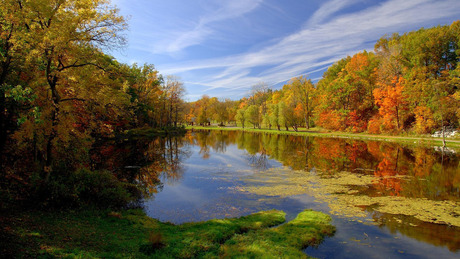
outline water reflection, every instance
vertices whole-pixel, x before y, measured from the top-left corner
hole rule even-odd
[[[384,227],[390,230],[390,232],[394,234],[398,232],[407,236],[423,242],[430,243],[436,246],[446,247],[453,252],[457,252],[460,248],[460,237],[458,228],[442,224],[434,224],[425,222],[406,215],[397,215],[385,213],[373,212],[372,218],[378,223],[380,227]]]
[[[160,191],[165,183],[172,184],[180,180],[184,172],[182,161],[188,158],[190,155],[189,143],[182,137],[176,136],[163,137],[134,139],[126,139],[107,141],[97,144],[91,152],[91,166],[93,170],[104,169],[113,171],[117,175],[119,179],[124,179],[129,182],[137,182],[145,191],[144,196],[149,196]]]
[[[387,142],[289,136],[230,131],[192,131],[181,137],[176,137],[126,141],[101,146],[92,161],[93,167],[111,168],[121,174],[126,173],[126,166],[140,166],[134,177],[145,185],[149,193],[154,193],[155,199],[146,201],[147,213],[161,220],[178,223],[244,215],[261,210],[279,208],[293,215],[308,207],[328,212],[335,208],[339,214],[353,214],[357,212],[367,215],[368,225],[342,218],[335,218],[338,231],[335,238],[325,241],[331,247],[342,247],[351,234],[361,235],[373,233],[380,243],[372,244],[367,252],[371,254],[376,249],[384,250],[390,245],[396,248],[388,256],[400,255],[399,251],[418,256],[425,255],[419,251],[429,251],[434,246],[447,247],[446,251],[436,251],[455,258],[449,251],[457,254],[460,248],[459,228],[451,226],[449,222],[435,224],[420,220],[415,217],[390,212],[382,208],[384,204],[409,210],[416,203],[421,204],[413,214],[417,214],[426,205],[427,215],[435,215],[437,207],[449,206],[449,218],[452,222],[460,217],[460,208],[455,206],[460,200],[460,155],[455,153],[444,153],[428,147],[409,147]],[[403,235],[409,238],[403,242],[393,237]],[[433,246],[426,247],[410,240],[416,240]],[[336,202],[345,202],[347,206],[334,207]],[[346,234],[340,231],[353,227],[353,232]],[[320,188],[327,193],[315,194]],[[348,183],[342,179],[345,174]],[[352,257],[354,253],[346,251]]]
[[[200,153],[205,158],[209,158],[210,147],[216,152],[224,153],[227,145],[234,144],[248,153],[249,162],[262,171],[267,169],[267,159],[274,159],[295,170],[318,170],[325,173],[333,174],[340,171],[357,172],[375,176],[376,181],[367,193],[368,195],[399,196],[415,198],[426,198],[436,200],[460,200],[460,156],[454,153],[444,154],[428,147],[406,147],[395,143],[329,138],[318,138],[263,134],[232,131],[208,131],[188,133],[197,139],[190,144],[200,145]]]

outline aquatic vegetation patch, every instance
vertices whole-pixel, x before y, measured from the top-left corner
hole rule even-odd
[[[319,201],[327,203],[330,209],[330,213],[335,215],[353,218],[367,218],[368,221],[372,221],[366,208],[372,207],[372,211],[384,213],[412,216],[422,221],[450,225],[460,227],[460,203],[456,201],[448,200],[439,201],[422,198],[413,198],[397,196],[370,196],[356,189],[365,189],[374,183],[383,179],[394,178],[400,178],[406,176],[377,177],[377,176],[358,173],[344,172],[339,172],[327,175],[314,172],[309,172],[292,170],[286,167],[280,168],[273,168],[247,177],[241,180],[246,184],[239,189],[245,192],[255,193],[259,195],[287,197],[296,195],[307,194],[313,197]]]

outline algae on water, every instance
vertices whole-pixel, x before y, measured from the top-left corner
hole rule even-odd
[[[258,172],[243,179],[246,184],[240,188],[241,191],[253,193],[260,195],[285,197],[303,194],[307,194],[314,197],[319,201],[327,203],[331,214],[341,216],[354,218],[358,217],[365,218],[368,214],[365,209],[372,206],[372,210],[383,213],[407,215],[426,222],[445,224],[460,227],[460,203],[456,201],[451,201],[447,200],[441,201],[430,200],[425,198],[412,198],[396,196],[368,196],[356,189],[365,189],[377,181],[391,177],[379,177],[371,175],[347,172],[338,172],[332,175],[327,175],[311,172],[292,170],[286,167],[280,168],[272,168],[268,170]],[[394,178],[402,176],[392,176]]]

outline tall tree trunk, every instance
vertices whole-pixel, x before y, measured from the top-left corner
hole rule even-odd
[[[4,86],[8,74],[11,62],[11,57],[9,56],[1,63],[2,72],[0,75],[0,173],[4,172],[3,171],[4,155],[4,149],[6,145],[7,137],[8,133],[7,126],[6,99]],[[6,47],[5,52],[9,51]]]
[[[445,128],[447,127],[443,126],[442,127],[442,135],[443,141],[442,139],[443,143],[443,150],[446,146],[445,135]]]
[[[166,98],[163,97],[162,100],[163,98],[163,112],[166,113]],[[166,126],[163,124],[164,115],[160,114],[161,121],[160,119],[161,124],[160,127]]]
[[[178,105],[176,105],[175,110],[175,116],[174,123],[174,127],[177,127],[178,117]]]
[[[0,90],[0,174],[3,172],[4,156],[3,157],[4,149],[6,144],[7,136],[6,113],[5,101],[6,101],[4,89],[2,87]]]
[[[45,175],[44,179],[47,183],[52,172],[53,156],[53,142],[57,136],[57,127],[59,122],[60,100],[60,96],[57,90],[57,85],[58,79],[57,75],[51,75],[51,65],[52,63],[50,58],[48,61],[46,72],[47,81],[51,91],[51,107],[52,110],[51,115],[51,122],[52,124],[51,131],[48,137],[46,151],[45,167],[44,170]]]
[[[168,119],[168,126],[171,126],[172,122],[172,102],[170,99],[169,104]]]

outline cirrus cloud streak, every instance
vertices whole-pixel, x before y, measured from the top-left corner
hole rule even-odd
[[[376,41],[385,34],[390,34],[394,32],[402,32],[416,29],[424,25],[430,25],[437,22],[453,21],[454,17],[460,17],[460,6],[458,1],[454,0],[435,1],[423,0],[402,1],[392,0],[355,12],[342,14],[327,22],[321,23],[340,10],[337,8],[327,12],[328,8],[319,8],[312,18],[306,21],[303,29],[284,38],[275,43],[260,50],[246,53],[210,59],[190,61],[161,66],[160,71],[164,73],[181,74],[185,72],[191,72],[196,73],[198,79],[189,81],[196,85],[201,85],[203,93],[215,89],[249,89],[253,85],[261,81],[274,85],[283,82],[295,76],[305,74],[309,75],[321,70],[340,59],[366,49],[371,50]],[[354,0],[344,1],[337,1],[333,0],[324,4],[323,7],[333,6],[337,2],[341,2],[340,9],[358,2]],[[213,73],[200,77],[200,70],[215,69]]]

